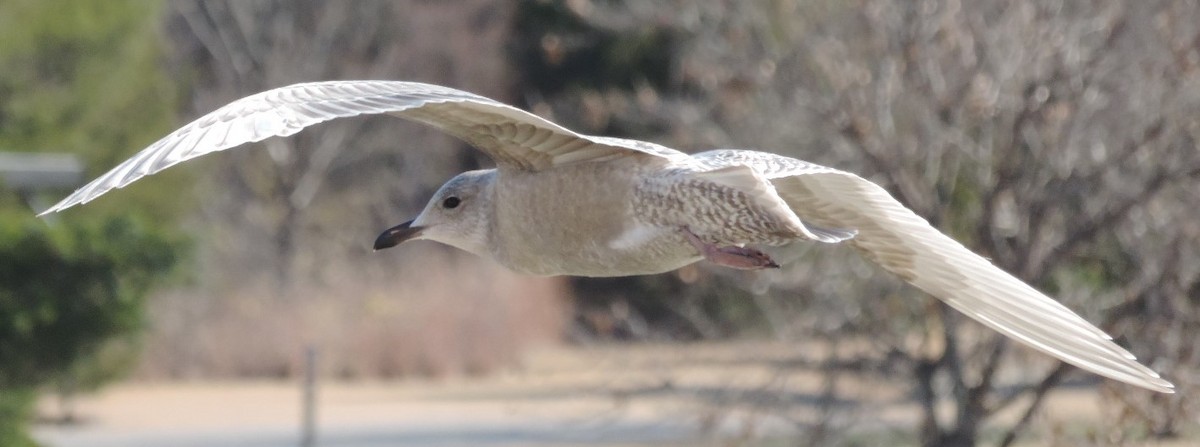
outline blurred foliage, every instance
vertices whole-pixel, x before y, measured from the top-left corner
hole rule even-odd
[[[35,441],[29,437],[25,427],[25,422],[32,418],[32,409],[36,394],[31,389],[25,388],[10,389],[6,388],[0,388],[0,444],[9,447],[32,447],[37,445]]]
[[[46,225],[40,222],[0,215],[0,278],[0,366],[0,388],[16,388],[40,385],[64,372],[88,369],[81,364],[94,358],[113,337],[131,335],[142,325],[144,301],[148,289],[178,264],[180,242],[157,232],[143,222],[127,217],[92,220],[70,225]]]
[[[763,328],[765,322],[750,294],[736,280],[716,275],[701,275],[695,267],[687,267],[679,273],[613,278],[572,278],[575,303],[575,337],[638,341],[655,339],[695,341],[727,338]]]
[[[516,65],[526,85],[549,95],[561,93],[565,90],[617,88],[631,89],[640,82],[657,89],[664,89],[668,87],[678,37],[672,28],[644,24],[634,27],[624,27],[627,23],[599,23],[583,18],[561,1],[521,1],[515,21],[515,37],[512,49],[516,59]]]
[[[133,218],[119,216],[101,219],[89,219],[69,225],[49,225],[28,217],[27,210],[8,210],[0,213],[0,408],[0,445],[18,445],[23,437],[20,427],[28,419],[35,389],[45,385],[54,385],[63,393],[94,389],[119,377],[134,365],[129,346],[135,346],[138,330],[142,327],[145,297],[149,288],[177,266],[183,244],[176,236],[156,230]]]
[[[162,51],[159,34],[159,0],[127,0],[99,2],[66,0],[51,3],[34,0],[11,0],[0,3],[0,151],[67,152],[83,157],[88,178],[93,178],[174,128],[179,85],[161,65]],[[96,214],[137,212],[170,223],[191,201],[180,198],[186,178],[174,172],[159,176],[154,187],[130,186],[118,201],[99,200],[89,205],[83,213]]]
[[[28,445],[23,428],[38,388],[52,384],[63,392],[93,389],[120,376],[132,367],[138,332],[143,325],[145,298],[150,288],[177,267],[188,246],[173,217],[189,202],[180,198],[180,176],[174,174],[151,188],[133,188],[119,200],[102,200],[82,211],[37,220],[26,200],[57,197],[64,192],[0,191],[0,445]],[[106,2],[13,0],[0,3],[0,151],[65,152],[81,155],[90,175],[95,175],[165,133],[174,123],[176,85],[160,65],[158,0],[126,0]]]

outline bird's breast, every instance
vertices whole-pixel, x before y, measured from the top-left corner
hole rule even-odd
[[[622,276],[664,272],[695,262],[698,258],[681,234],[665,229],[648,226],[637,219],[633,212],[634,191],[646,168],[632,157],[603,163],[586,163],[537,172],[521,171],[498,171],[494,215],[490,229],[493,257],[508,268],[533,275]]]

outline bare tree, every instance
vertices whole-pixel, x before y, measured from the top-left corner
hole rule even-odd
[[[1196,329],[1197,198],[1192,190],[1200,174],[1200,152],[1196,151],[1200,12],[1192,1],[1040,1],[990,2],[868,0],[859,2],[696,2],[667,6],[638,2],[563,2],[563,8],[596,28],[632,32],[656,25],[677,36],[667,85],[657,85],[648,77],[631,88],[603,86],[581,96],[563,95],[552,110],[581,110],[579,121],[608,125],[626,118],[667,121],[659,135],[638,135],[688,148],[736,145],[784,153],[862,173],[886,186],[899,200],[1014,275],[1056,296],[1108,330],[1186,390],[1196,387],[1186,370],[1197,361],[1187,334]],[[1019,421],[1004,428],[999,445],[1009,445],[1022,434],[1050,391],[1072,376],[1068,368],[1028,354],[892,278],[877,274],[849,253],[824,249],[781,274],[749,279],[774,327],[795,338],[864,337],[876,346],[864,359],[881,371],[902,367],[923,410],[920,438],[929,446],[973,445],[998,412],[1018,406]],[[1152,396],[1127,387],[1105,389],[1127,409],[1113,432],[1135,432],[1129,424],[1140,423],[1158,437],[1175,434],[1185,403],[1176,396]],[[946,402],[955,409],[947,416],[936,409]]]
[[[174,14],[170,22],[182,62],[195,70],[192,90],[197,115],[229,101],[271,88],[298,82],[339,79],[407,79],[449,84],[505,99],[512,88],[502,50],[509,25],[510,6],[481,1],[453,3],[367,1],[350,6],[322,2],[262,1],[173,2]],[[322,239],[346,237],[342,226],[378,225],[392,217],[386,206],[416,207],[450,173],[477,166],[480,160],[460,143],[417,126],[394,126],[386,117],[331,123],[318,131],[264,142],[266,151],[236,151],[220,159],[205,207],[205,222],[233,242],[218,256],[228,260],[246,253],[258,253],[238,265],[273,266],[278,285],[288,284],[295,269],[307,276],[320,270],[320,253],[345,243],[322,245]],[[404,141],[408,150],[399,150],[395,142]],[[365,182],[388,177],[392,182]]]

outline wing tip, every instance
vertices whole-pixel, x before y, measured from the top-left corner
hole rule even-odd
[[[1176,388],[1174,384],[1166,380],[1159,377],[1158,378],[1156,373],[1154,378],[1146,381],[1146,383],[1140,384],[1143,388],[1165,394],[1176,394]]]
[[[77,203],[71,203],[69,197],[53,205],[48,208],[37,213],[36,216],[38,218],[45,218],[52,214],[54,214],[71,207]]]
[[[1167,394],[1176,394],[1176,388],[1173,383],[1161,377],[1160,374],[1140,364],[1135,363],[1137,371],[1123,374],[1115,374],[1110,371],[1105,372],[1095,371],[1098,374],[1123,383],[1136,386],[1147,390]]]
[[[1169,394],[1174,394],[1176,389],[1175,385],[1171,382],[1162,378],[1160,374],[1150,369],[1151,378],[1148,381],[1150,385],[1156,386],[1155,390],[1158,391]]]

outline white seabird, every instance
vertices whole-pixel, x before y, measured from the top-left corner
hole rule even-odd
[[[1145,366],[1102,331],[1067,308],[1004,271],[929,225],[879,186],[854,174],[766,152],[719,150],[690,155],[649,142],[579,134],[527,112],[478,95],[436,85],[389,81],[337,81],[290,85],[237,100],[173,132],[40,214],[52,213],[77,205],[188,159],[276,136],[288,136],[314,124],[341,117],[385,113],[430,125],[469,143],[494,158],[497,168],[461,173],[443,185],[414,220],[386,230],[375,242],[375,249],[389,248],[407,240],[424,239],[441,242],[493,260],[513,270],[534,275],[619,276],[667,272],[703,259],[732,268],[751,269],[778,267],[768,255],[751,247],[782,245],[800,241],[847,242],[877,264],[983,324],[1033,348],[1096,374],[1159,392],[1173,393],[1173,385]]]

